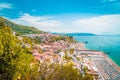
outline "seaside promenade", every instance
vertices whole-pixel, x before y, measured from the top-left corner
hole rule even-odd
[[[91,61],[97,69],[99,73],[99,77],[98,80],[120,80],[120,67],[115,64],[108,56],[107,58],[107,55],[100,51],[90,50],[85,49],[85,47],[83,44],[82,42],[82,47],[84,47],[84,48],[76,48],[75,51],[76,56],[82,56],[83,58],[87,58],[91,59]]]

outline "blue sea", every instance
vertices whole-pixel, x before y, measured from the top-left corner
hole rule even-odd
[[[86,48],[92,50],[100,50],[106,53],[107,53],[108,56],[119,66],[120,66],[120,36],[74,36],[74,40],[75,39],[80,42],[86,42],[84,41],[88,42],[86,44]]]

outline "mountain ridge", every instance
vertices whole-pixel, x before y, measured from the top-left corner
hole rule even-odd
[[[38,29],[34,27],[28,26],[17,24],[11,21],[4,18],[0,16],[0,23],[2,23],[7,26],[8,26],[14,31],[20,34],[37,34],[46,33],[46,32],[39,30]]]

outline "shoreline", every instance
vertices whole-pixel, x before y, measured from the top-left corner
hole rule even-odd
[[[100,51],[105,59],[117,70],[120,72],[120,67],[107,55],[102,51]],[[91,50],[87,48],[85,43],[81,42],[78,43],[82,43],[84,46],[83,47],[87,50]]]
[[[109,58],[106,54],[102,52],[103,55],[106,60],[113,66],[115,67],[113,68],[116,68],[120,73],[120,67],[113,61],[111,61],[113,60]]]
[[[119,67],[120,67],[112,58],[103,52],[109,59]]]

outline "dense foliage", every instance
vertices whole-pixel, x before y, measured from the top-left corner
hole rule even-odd
[[[5,80],[15,80],[19,79],[24,80],[30,80],[35,79],[37,78],[38,70],[37,65],[34,59],[30,53],[29,53],[28,49],[22,47],[20,43],[21,43],[21,41],[17,39],[17,37],[12,34],[12,30],[8,27],[3,25],[4,24],[0,24],[0,79]]]
[[[92,76],[88,74],[87,73],[83,76],[79,70],[74,68],[72,64],[67,64],[67,63],[63,65],[59,64],[53,64],[49,65],[49,66],[45,64],[41,64],[40,69],[41,77],[40,75],[40,80],[93,80]]]

